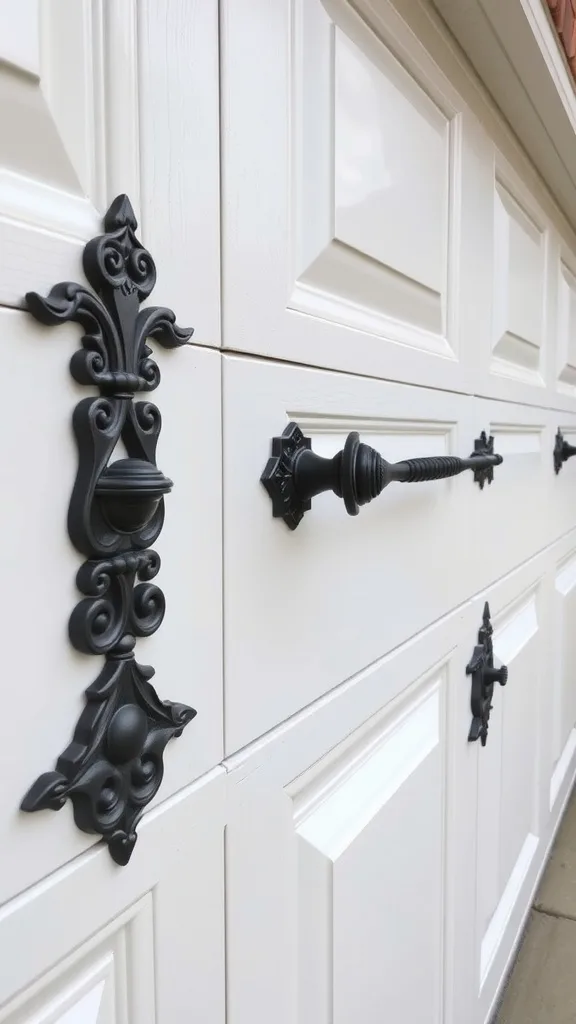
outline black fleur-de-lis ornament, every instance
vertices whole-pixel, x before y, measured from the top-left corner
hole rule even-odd
[[[134,401],[137,392],[152,392],[160,383],[160,373],[147,342],[151,339],[170,349],[188,342],[193,330],[178,327],[171,309],[139,306],[153,291],[156,280],[155,262],[136,236],[137,222],[127,195],[116,197],[104,219],[105,233],[87,242],[82,260],[90,287],[68,281],[55,285],[46,298],[32,292],[26,295],[26,307],[37,320],[50,327],[74,320],[84,329],[80,348],[71,359],[71,374],[79,384],[97,386],[100,395],[80,400],[72,416],[78,452],[78,469],[69,507],[68,528],[72,542],[85,559],[76,576],[82,597],[69,618],[70,641],[78,651],[105,656],[104,668],[86,692],[86,703],[68,748],[59,756],[55,770],[39,776],[22,801],[22,810],[59,809],[70,798],[78,828],[103,836],[116,863],[127,864],[135,844],[137,821],[160,787],[163,774],[163,752],[169,740],[180,735],[197,711],[185,705],[160,700],[150,681],[155,670],[137,663],[134,654],[136,638],[151,635],[161,624],[165,610],[164,594],[153,581],[160,568],[160,557],[150,548],[161,532],[164,519],[164,498],[173,484],[156,465],[156,449],[161,427],[160,411],[151,401]],[[110,462],[119,440],[123,442],[128,457]]]

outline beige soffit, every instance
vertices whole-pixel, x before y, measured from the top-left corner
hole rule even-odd
[[[559,45],[558,34],[549,10],[543,0],[432,0],[435,6],[473,65],[572,224],[576,229],[576,86],[565,55]]]

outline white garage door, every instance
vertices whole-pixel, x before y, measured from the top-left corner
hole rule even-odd
[[[270,1024],[377,1024],[484,1024],[491,1012],[575,772],[576,461],[554,470],[555,437],[576,443],[576,237],[427,3],[385,0],[69,0],[0,0],[0,302],[5,373],[3,709],[0,731],[0,1023],[5,1024]],[[50,316],[27,295],[67,281],[86,286],[82,253],[91,238],[121,230],[100,295],[121,340],[112,360],[90,316],[79,317],[95,377],[77,370],[81,333],[58,291]],[[148,739],[133,740],[145,713],[149,735],[157,719],[147,681],[83,693],[99,676],[131,662],[133,636],[138,664],[154,665],[159,699],[181,702],[197,712],[165,747],[162,785],[134,792],[150,768]],[[127,498],[122,464],[106,476],[106,461],[153,457],[160,421],[153,410],[133,411],[151,397],[162,414],[157,463],[174,483],[163,526],[118,528],[116,495]],[[179,325],[195,328],[189,344],[167,352],[150,341],[163,380],[149,397],[150,368],[131,362],[139,300],[172,309]],[[376,497],[378,475],[338,455],[355,432],[412,483],[392,482]],[[134,257],[129,208],[121,203],[122,228],[103,217],[120,194],[128,195],[159,276],[150,295],[147,257]],[[493,438],[493,481],[480,487],[471,466],[447,478],[426,479],[479,451]],[[78,508],[92,491],[97,515],[67,533],[67,510],[79,465]],[[137,596],[131,572],[154,541],[167,611],[144,566]],[[315,455],[295,463],[283,433],[294,422]],[[350,517],[339,494],[349,478],[369,501]],[[260,479],[265,469],[277,478],[276,507],[304,512],[283,523]],[[107,438],[103,449],[87,444],[82,409],[101,413],[91,436]],[[91,714],[101,701],[122,711],[122,730]],[[125,784],[143,819],[120,815]],[[129,857],[119,855],[115,815],[129,834]],[[161,486],[139,467],[141,489]],[[100,565],[108,544],[113,565]]]
[[[482,1022],[491,1009],[574,771],[574,657],[570,621],[576,575],[576,499],[573,464],[554,474],[553,447],[558,426],[569,440],[576,428],[574,355],[575,240],[536,176],[436,25],[416,4],[398,4],[408,26],[389,4],[306,1],[224,3],[223,106],[224,522],[225,743],[230,797],[227,836],[228,993],[230,1021],[335,1022],[408,1021],[412,1024]],[[265,489],[255,485],[271,452],[270,443],[296,421],[318,455],[334,457],[353,430],[391,462],[430,456],[468,456],[484,430],[504,460],[482,491],[469,471],[449,480],[391,485],[353,519],[333,492],[319,494],[294,531],[276,517]],[[486,746],[471,741],[471,660],[488,600],[496,667],[508,665],[508,685],[495,688]],[[293,479],[285,459],[278,502],[288,503]]]
[[[214,5],[96,0],[2,0],[0,7],[0,313],[5,388],[2,624],[3,673],[0,736],[0,1020],[9,1024],[169,1024],[190,1019],[220,1024],[224,1011],[224,772],[222,761],[221,619],[221,478],[219,314],[217,26]],[[71,425],[76,404],[97,401],[98,389],[75,383],[67,367],[83,335],[77,325],[45,328],[22,309],[25,294],[33,290],[43,296],[60,281],[85,283],[82,262],[83,245],[102,232],[104,212],[118,193],[128,193],[140,224],[137,233],[156,261],[158,280],[150,301],[173,308],[179,325],[195,328],[196,347],[157,353],[163,379],[158,391],[138,398],[157,400],[164,421],[158,449],[158,464],[176,485],[166,504],[166,526],[156,546],[163,563],[158,577],[169,611],[155,636],[137,639],[137,662],[154,665],[159,698],[185,703],[198,714],[166,748],[164,778],[127,866],[116,865],[98,834],[86,834],[75,827],[70,799],[61,811],[20,812],[20,803],[39,775],[55,770],[57,758],[68,747],[86,703],[83,692],[113,660],[75,652],[67,636],[68,618],[81,597],[73,582],[83,559],[68,540],[65,518],[79,460]],[[144,763],[138,751],[133,761],[110,767],[87,816],[103,828],[121,811],[125,792],[113,788],[130,774],[161,771],[153,752]],[[127,404],[111,386],[100,410]],[[88,350],[97,348],[96,323],[84,320]],[[123,363],[111,351],[112,330],[101,350],[117,371]],[[146,780],[130,793],[146,803]],[[130,319],[119,333],[130,351]],[[204,479],[202,504],[194,491],[197,478]],[[101,704],[106,715],[120,689]],[[135,703],[138,721],[148,709]],[[97,740],[98,721],[88,738]]]

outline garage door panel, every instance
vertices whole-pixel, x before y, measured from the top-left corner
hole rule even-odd
[[[515,864],[528,832],[536,828],[534,817],[536,805],[536,718],[541,671],[540,654],[542,641],[539,631],[537,609],[537,591],[531,589],[518,597],[510,606],[499,613],[493,596],[488,592],[494,630],[494,652],[500,663],[508,665],[508,682],[505,688],[495,688],[488,738],[480,768],[480,836],[484,835],[492,854],[481,858],[486,867],[486,877],[491,879],[492,895],[488,895],[490,887],[486,889],[483,903],[485,915],[491,916]],[[490,832],[495,826],[498,843],[490,841]],[[492,867],[487,867],[493,856]]]
[[[296,3],[301,25],[302,96],[297,131],[302,173],[296,176],[295,235],[299,242],[296,255],[297,274],[288,306],[366,330],[373,326],[377,334],[403,336],[407,344],[454,358],[454,353],[447,338],[447,307],[449,210],[448,197],[449,170],[454,148],[449,119],[392,56],[357,26],[353,34],[364,45],[359,45],[314,5]],[[319,139],[310,146],[318,121],[326,125],[321,137],[326,151],[319,153]],[[425,158],[428,170],[426,191],[419,187],[419,167]],[[318,69],[317,54],[326,52],[325,78],[313,73]]]
[[[219,768],[147,816],[140,827],[140,840],[128,872],[112,863],[105,845],[80,856],[16,898],[5,903],[0,911],[0,945],[12,955],[4,957],[0,969],[0,1021],[4,1024],[23,1024],[32,1020],[41,1024],[153,1024],[170,1024],[181,1016],[183,1006],[199,1019],[215,1024],[224,1022],[224,885],[223,881],[224,771]],[[186,941],[173,942],[184,916],[186,923]]]
[[[562,531],[563,525],[551,503],[551,491],[554,486],[552,415],[545,410],[527,406],[476,399],[476,435],[481,427],[494,437],[494,449],[503,456],[503,464],[494,470],[494,480],[482,496],[483,500],[473,506],[474,519],[468,524],[470,542],[482,549],[482,587],[486,586],[519,566],[558,538]],[[470,587],[471,594],[478,591]]]
[[[77,653],[70,645],[67,622],[80,597],[75,582],[81,559],[69,541],[66,530],[68,504],[77,469],[77,454],[70,421],[76,402],[85,397],[68,373],[68,361],[78,345],[78,328],[67,324],[55,334],[18,310],[0,309],[5,369],[12,383],[5,401],[10,428],[4,438],[4,453],[11,470],[11,486],[4,496],[3,517],[7,540],[5,559],[10,598],[3,603],[3,627],[9,639],[2,663],[11,710],[0,722],[0,769],[4,780],[0,793],[0,845],[10,850],[10,868],[0,878],[0,903],[25,889],[95,843],[98,837],[76,829],[70,803],[57,813],[46,810],[31,815],[18,811],[23,797],[39,774],[52,770],[60,753],[68,746],[85,703],[84,692],[101,670],[100,659]],[[160,698],[184,702],[199,712],[189,731],[165,750],[163,783],[155,799],[160,802],[211,768],[222,757],[221,553],[220,368],[219,355],[196,346],[161,355],[162,382],[158,391],[159,408],[166,409],[158,451],[159,463],[176,483],[167,503],[166,520],[157,548],[163,564],[157,580],[165,593],[168,613],[159,633],[138,643],[137,659],[156,668],[155,682]],[[196,503],[196,480],[204,477],[205,506]],[[195,446],[193,437],[202,430],[211,439]],[[35,396],[33,402],[21,402],[26,394]],[[182,537],[190,538],[183,550]]]
[[[467,687],[460,615],[454,614],[413,643],[406,644],[349,683],[227,761],[229,821],[227,839],[229,1020],[236,1023],[250,1013],[255,1022],[266,1021],[272,1011],[279,1022],[347,1021],[359,1011],[363,1020],[378,1020],[384,1002],[395,1016],[408,1007],[411,1021],[442,1021],[444,1009],[467,994],[445,986],[442,951],[459,943],[460,978],[466,977],[464,946],[471,958],[472,948],[461,929],[445,931],[444,905],[462,903],[463,893],[458,869],[448,878],[446,866],[446,832],[455,779],[467,776],[465,765],[446,776],[448,749],[456,737],[446,732],[458,720],[458,734],[468,754],[465,736],[469,717],[465,703],[447,720],[447,702]],[[256,824],[266,820],[264,833]],[[470,918],[464,928],[472,932]]]
[[[538,664],[538,635],[540,628],[537,610],[539,595],[534,589],[523,595],[508,609],[494,620],[494,651],[497,658],[506,665],[519,685],[505,689],[501,701],[503,738],[501,772],[501,800],[505,813],[502,824],[502,840],[500,860],[500,885],[508,879],[527,835],[533,827],[536,778],[534,753],[537,742],[536,720],[538,676],[532,682],[531,673]]]
[[[475,984],[480,1000],[480,1020],[487,1014],[515,940],[543,855],[539,788],[542,752],[539,731],[542,688],[545,684],[544,658],[549,640],[549,620],[546,614],[550,557],[548,550],[484,593],[480,599],[469,606],[468,614],[475,613],[480,622],[483,602],[486,598],[490,606],[496,664],[507,664],[508,680],[505,686],[495,685],[487,742],[484,748],[477,744],[478,768],[476,970]]]
[[[73,1024],[77,1021],[87,1024],[125,1024],[132,1020],[136,1024],[152,1024],[154,1016],[153,913],[151,894],[147,894],[110,926],[105,927],[27,991],[24,998],[16,999],[0,1015],[0,1019],[7,1024],[21,1024],[33,1020],[39,1024]],[[137,970],[142,973],[142,983],[137,990],[133,983]],[[127,1015],[132,1006],[132,1018]]]
[[[101,197],[95,158],[94,83],[101,69],[100,55],[101,26],[91,19],[86,5],[65,3],[41,5],[34,0],[26,0],[15,18],[9,4],[3,4],[0,14],[0,58],[0,122],[3,138],[0,178],[0,302],[20,307],[26,290],[48,288],[55,282],[51,275],[57,273],[61,279],[76,279],[81,263],[82,243],[100,228],[96,206]],[[62,104],[66,94],[72,98],[74,117],[68,122]],[[56,32],[54,23],[58,13],[66,18],[66,32]],[[125,56],[127,65],[132,62],[133,50],[128,45]],[[69,51],[78,56],[78,61],[66,59]],[[84,127],[80,134],[74,126],[79,123]]]
[[[574,398],[576,393],[576,259],[573,252],[559,240],[553,254],[553,267],[557,282],[555,333],[555,384],[558,392]]]
[[[518,161],[511,161],[492,143],[487,143],[491,153],[492,175],[489,204],[485,210],[491,242],[489,258],[491,273],[488,302],[489,320],[485,337],[481,344],[475,346],[476,392],[508,402],[517,402],[549,408],[572,409],[571,388],[559,380],[560,375],[569,377],[568,356],[564,339],[565,327],[559,326],[562,316],[569,316],[570,303],[568,285],[564,282],[565,297],[560,309],[558,295],[561,280],[560,240],[554,219],[539,200],[544,198],[528,187],[525,178],[518,170]]]
[[[311,702],[545,547],[555,535],[546,512],[552,472],[546,439],[550,432],[542,410],[485,402],[456,395],[234,357],[225,357],[224,376],[225,489],[226,741],[229,754]],[[391,462],[418,456],[469,455],[482,431],[493,432],[504,450],[504,464],[495,468],[493,483],[480,490],[469,471],[452,479],[406,485],[392,484],[356,517],[348,517],[342,502],[329,492],[316,497],[296,531],[289,531],[281,519],[273,519],[271,503],[259,480],[270,451],[270,440],[291,421],[299,422],[316,452],[329,458],[342,448],[349,431],[356,430]]]
[[[474,446],[469,398],[236,358],[226,357],[224,371],[226,698],[226,741],[229,754],[311,702],[461,602],[479,578],[479,556],[459,526],[486,497],[474,483],[470,471],[457,478],[410,485],[392,484],[356,517],[348,517],[341,500],[328,493],[317,498],[296,531],[290,531],[280,519],[273,519],[271,503],[259,480],[270,451],[270,440],[291,420],[302,421],[316,451],[332,456],[342,447],[349,431],[355,429],[392,461],[416,455],[456,454],[468,456]]]
[[[477,310],[482,306],[477,292],[478,271],[470,262],[470,232],[481,249],[485,222],[477,198],[485,170],[479,158],[476,126],[467,118],[457,94],[390,7],[383,12],[377,35],[346,3],[294,0],[272,15],[267,0],[258,0],[258,49],[263,53],[284,53],[284,60],[248,66],[240,41],[242,17],[236,5],[228,4],[223,24],[225,53],[224,130],[226,222],[224,226],[225,300],[229,311],[225,347],[304,363],[470,391],[468,361]],[[254,133],[254,125],[267,124],[267,133]],[[289,131],[284,131],[286,109],[290,110]]]
[[[506,171],[497,155],[493,199],[494,203],[493,268],[493,309],[491,373],[498,377],[514,381],[522,381],[535,387],[544,388],[546,384],[546,342],[547,232],[544,218],[537,209],[532,199],[510,173]],[[512,397],[508,389],[507,398]]]
[[[576,456],[562,464],[559,473],[552,473],[550,485],[550,517],[554,523],[555,533],[558,538],[570,532],[574,525],[574,511],[576,500]],[[576,446],[576,416],[570,416],[565,413],[551,414],[552,424],[552,436],[549,442],[553,453],[556,440],[556,433],[558,429],[561,433],[563,438],[569,445]]]
[[[552,674],[552,692],[548,704],[549,745],[544,746],[549,758],[546,777],[549,782],[549,798],[546,809],[555,816],[573,772],[576,749],[576,707],[574,695],[574,680],[576,672],[576,652],[573,623],[576,612],[576,538],[572,532],[555,547],[553,554],[553,592],[551,598],[551,610],[553,647],[547,658],[548,667]]]
[[[392,1015],[406,1013],[413,1022],[441,1020],[441,945],[443,889],[442,857],[443,837],[441,726],[441,698],[444,680],[441,674],[421,687],[401,714],[393,717],[331,765],[326,778],[314,775],[315,796],[309,799],[302,779],[293,797],[301,807],[295,821],[298,840],[300,957],[307,969],[302,979],[303,1021],[349,1021],[356,1011],[366,1021],[377,1021],[384,1003]],[[315,985],[313,977],[327,974],[332,980],[332,994],[321,1017],[313,1008]],[[411,949],[411,985],[406,984],[406,950]],[[320,950],[309,960],[311,936],[320,941]],[[422,859],[419,835],[427,836],[427,857]],[[414,946],[414,922],[418,920],[418,946]],[[318,936],[318,922],[324,922],[323,934]],[[388,880],[385,887],[379,883],[383,875]],[[393,936],[389,925],[395,921]]]
[[[180,0],[158,7],[129,0],[95,5],[87,0],[24,0],[16,15],[8,2],[0,6],[0,303],[21,308],[27,291],[47,292],[58,280],[82,281],[82,245],[102,230],[102,215],[117,194],[128,193],[139,222],[139,234],[157,262],[159,277],[155,301],[174,308],[180,322],[195,327],[194,342],[218,346],[220,339],[219,292],[218,56],[217,20],[210,4],[193,8]],[[190,274],[190,263],[179,258],[192,236],[202,256]],[[202,100],[187,103],[187,117],[183,120],[177,96]]]

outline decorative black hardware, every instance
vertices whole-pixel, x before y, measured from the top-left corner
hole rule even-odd
[[[358,433],[352,431],[348,436],[343,449],[331,459],[321,457],[311,450],[311,439],[304,436],[298,424],[290,422],[281,436],[272,438],[272,454],[260,478],[272,501],[273,517],[282,519],[294,531],[311,507],[311,499],[322,492],[331,490],[343,500],[349,515],[358,515],[359,507],[375,499],[390,482],[420,482],[455,476],[468,469],[473,469],[474,480],[482,488],[493,480],[493,467],[502,463],[502,456],[494,453],[494,440],[483,432],[474,443],[474,451],[468,459],[449,456],[418,458],[390,464],[373,448],[361,442]]]
[[[563,463],[576,454],[576,447],[569,444],[564,438],[562,433],[559,428],[556,435],[553,457],[554,457],[554,466],[556,474],[560,473]]]
[[[493,629],[490,619],[490,611],[488,601],[484,605],[483,623],[478,632],[478,644],[474,648],[473,655],[466,669],[467,674],[472,676],[471,693],[471,708],[473,717],[468,736],[468,741],[477,741],[480,737],[482,746],[486,746],[490,713],[492,709],[492,700],[495,682],[505,686],[508,679],[508,670],[505,664],[495,669],[494,664],[493,643],[492,639]]]
[[[146,342],[151,337],[168,349],[183,345],[194,332],[176,326],[174,312],[163,307],[138,308],[156,284],[155,261],[136,237],[137,222],[127,196],[115,198],[104,219],[105,233],[87,243],[83,259],[84,271],[93,291],[77,283],[63,282],[53,287],[46,299],[33,292],[26,294],[27,309],[45,326],[75,321],[83,327],[82,347],[71,357],[71,374],[79,384],[97,386],[101,396],[82,399],[74,410],[73,425],[78,451],[78,469],[68,514],[68,533],[77,550],[87,558],[77,573],[77,586],[84,596],[73,610],[69,623],[70,641],[77,650],[106,657],[103,669],[85,693],[86,704],[76,726],[72,742],[59,757],[56,770],[40,775],[21,802],[22,810],[59,809],[70,796],[77,828],[103,837],[116,864],[126,865],[135,846],[137,822],[162,783],[164,749],[171,738],[179,736],[197,712],[188,706],[160,700],[150,682],[155,670],[137,663],[133,654],[137,638],[154,634],[164,618],[164,593],[152,582],[160,568],[160,558],[150,547],[161,533],[164,517],[164,497],[173,485],[156,466],[156,448],[161,426],[160,410],[150,402],[133,402],[135,392],[155,390],[161,375]],[[120,438],[129,457],[108,463]]]

